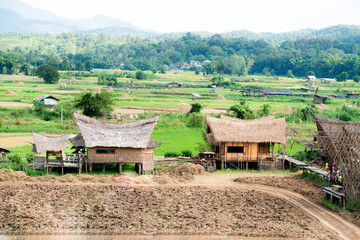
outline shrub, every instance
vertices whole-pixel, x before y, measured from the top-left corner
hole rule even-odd
[[[140,80],[145,79],[145,75],[143,71],[139,70],[140,71],[136,71],[135,76],[136,79]]]
[[[354,82],[355,82],[359,83],[360,79],[360,77],[357,75],[353,77]]]
[[[164,155],[165,158],[175,157],[179,156],[179,154],[175,152],[166,152]]]
[[[17,170],[25,170],[27,165],[27,162],[21,158],[19,154],[10,154],[7,159],[10,163],[12,169]]]
[[[186,157],[191,157],[192,156],[192,152],[189,150],[185,150],[181,151],[181,156]]]
[[[188,116],[188,121],[186,126],[189,127],[199,127],[203,126],[204,120],[204,116],[202,114],[198,113],[193,112],[195,113],[190,113]]]
[[[204,106],[204,105],[198,102],[194,102],[196,103],[192,103],[191,106],[191,111],[190,109],[189,114],[194,113],[200,113]]]
[[[33,159],[35,155],[33,152],[30,152],[26,154],[26,159],[27,163],[32,163],[33,161]]]

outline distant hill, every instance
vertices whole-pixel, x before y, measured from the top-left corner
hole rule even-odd
[[[105,34],[111,37],[115,37],[129,35],[135,36],[147,38],[145,37],[155,37],[159,35],[153,32],[147,32],[139,30],[133,28],[123,27],[108,27],[106,28],[102,28],[87,30],[82,30],[73,32],[73,33],[78,34]]]
[[[50,12],[30,6],[18,0],[0,0],[0,32],[35,33],[41,33],[60,34],[64,32],[68,32],[86,34],[105,34],[114,37],[129,35],[140,37],[150,37],[162,39],[168,38],[175,39],[183,37],[187,32],[159,33],[154,31],[141,28],[128,22],[100,15],[87,19],[67,19],[56,15]],[[226,38],[245,38],[251,40],[258,40],[262,39],[272,44],[280,44],[285,41],[289,40],[294,41],[299,39],[324,38],[341,41],[347,43],[355,43],[360,44],[360,26],[356,25],[337,25],[318,30],[310,29],[280,33],[272,33],[268,32],[256,33],[246,30],[237,30],[219,34]],[[203,37],[212,37],[214,33],[204,31],[192,32],[192,33]]]
[[[147,30],[134,25],[125,21],[120,20],[100,15],[87,19],[67,19],[56,15],[50,12],[40,9],[32,7],[18,0],[0,0],[0,31],[3,32],[36,33],[43,33],[60,34],[63,32],[73,32],[109,28],[119,28],[115,32],[119,35],[127,34],[130,32],[134,32],[134,34],[138,32],[152,32],[151,30]],[[124,34],[119,30],[124,29]]]

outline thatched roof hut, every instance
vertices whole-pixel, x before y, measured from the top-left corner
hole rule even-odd
[[[345,122],[328,118],[314,113],[314,116],[318,131],[316,138],[323,153],[326,157],[331,166],[335,164],[342,169],[342,175],[344,180],[343,184],[349,197],[355,197],[360,195],[359,188],[360,190],[360,174],[359,170],[360,164],[360,122]]]
[[[70,136],[70,133],[57,137],[46,136],[35,132],[33,130],[33,136],[34,142],[32,151],[38,154],[40,154],[46,152],[60,152],[67,148],[69,145],[67,142]]]
[[[82,136],[86,147],[109,147],[132,148],[140,148],[144,149],[149,147],[150,144],[153,147],[160,146],[160,143],[155,144],[151,139],[151,135],[159,117],[159,116],[154,117],[147,119],[140,120],[135,122],[121,123],[110,123],[104,122],[75,113],[74,114],[77,125],[80,130]]]
[[[262,121],[271,120],[275,119],[275,117],[271,115],[272,116],[268,116],[260,118],[246,120],[228,116],[226,115],[220,114],[220,119],[224,119],[238,122],[255,122]]]
[[[285,135],[286,129],[286,123],[284,118],[276,119],[264,120],[258,119],[247,121],[237,121],[234,119],[221,119],[210,117],[206,117],[205,122],[208,127],[210,131],[206,136],[207,141],[212,144],[217,144],[223,142],[231,142],[254,143],[273,143],[286,144],[286,139]]]
[[[133,122],[123,123],[110,123],[101,121],[75,113],[74,115],[76,122],[81,134],[72,139],[71,140],[76,147],[86,147],[88,151],[88,159],[89,163],[119,163],[120,171],[121,171],[121,163],[136,163],[139,168],[139,173],[149,173],[153,172],[153,159],[154,149],[162,144],[151,138],[151,135],[159,117],[158,116]]]

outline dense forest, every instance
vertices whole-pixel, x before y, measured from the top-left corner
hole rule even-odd
[[[179,38],[158,39],[148,38],[139,38],[128,36],[113,38],[103,34],[99,35],[89,35],[66,33],[58,35],[22,34],[12,33],[2,33],[0,37],[0,73],[12,73],[15,66],[20,67],[27,74],[31,74],[32,70],[43,64],[49,65],[61,70],[72,70],[89,71],[94,68],[107,69],[114,68],[130,70],[179,69],[192,60],[202,62],[206,60],[212,61],[203,66],[200,70],[207,74],[211,74],[215,72],[238,75],[255,74],[276,75],[283,76],[287,75],[304,76],[312,72],[318,77],[334,77],[344,72],[348,74],[350,79],[360,74],[360,63],[359,59],[360,45],[348,41],[344,42],[328,38],[299,39],[292,41],[288,40],[278,44],[271,44],[264,40],[250,40],[243,38],[234,38],[224,37],[218,34],[208,37],[202,37],[196,34],[188,33]],[[198,70],[193,65],[189,70]]]

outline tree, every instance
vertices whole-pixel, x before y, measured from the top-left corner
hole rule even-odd
[[[227,67],[222,60],[221,62],[216,65],[216,69],[218,73],[222,75],[227,68]]]
[[[288,70],[287,73],[287,75],[286,76],[290,78],[295,78],[295,77],[292,72],[292,70]]]
[[[191,108],[188,114],[195,113],[200,113],[204,106],[205,105],[198,102],[194,102],[196,103],[191,103]]]
[[[43,78],[46,83],[57,83],[60,78],[60,76],[56,68],[53,67],[45,64],[43,65],[41,65],[36,71],[36,75],[40,77],[41,78]]]
[[[350,75],[346,72],[343,72],[335,77],[336,81],[342,82],[346,81],[346,80],[349,76]]]
[[[357,75],[353,77],[354,82],[355,82],[359,83],[360,79],[360,77]]]
[[[85,115],[91,117],[102,117],[106,114],[112,113],[112,109],[111,105],[113,104],[112,94],[108,92],[94,93],[96,94],[89,92],[84,92],[80,97],[76,98],[75,103],[75,108],[80,109],[83,113]]]
[[[228,69],[227,69],[230,74],[234,74],[240,76],[245,74],[246,65],[246,61],[245,60],[242,56],[239,56],[235,54],[233,55],[232,55],[229,61],[228,65]]]
[[[220,84],[224,80],[222,76],[218,75],[214,76],[211,78],[212,85],[213,84]]]
[[[256,116],[254,111],[250,109],[251,108],[247,105],[245,100],[240,100],[239,104],[234,105],[232,106],[228,109],[228,113],[232,115],[237,118],[244,119],[254,119]]]
[[[145,79],[145,75],[143,71],[139,70],[140,71],[136,71],[135,76],[136,79],[140,80]]]

